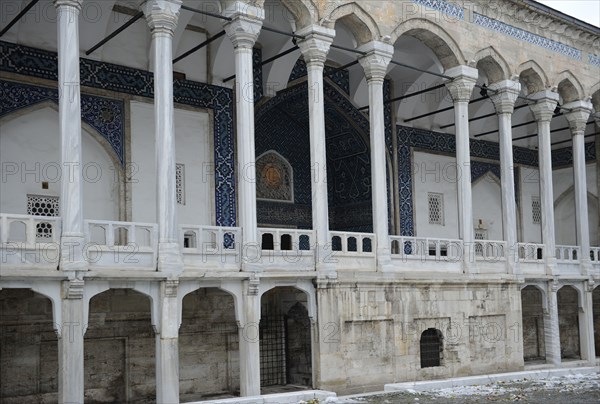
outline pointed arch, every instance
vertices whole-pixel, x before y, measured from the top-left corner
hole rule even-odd
[[[488,85],[504,80],[510,79],[512,75],[511,69],[505,59],[491,46],[477,52],[475,55],[474,60],[478,69],[482,70],[486,75],[488,79]]]
[[[426,19],[420,18],[405,20],[397,26],[390,35],[390,43],[395,43],[401,36],[406,35],[416,38],[432,50],[443,66],[445,70],[465,63],[465,58],[457,43],[451,35],[438,25]]]
[[[359,46],[369,42],[381,38],[379,27],[373,18],[359,6],[357,2],[351,2],[338,7],[334,9],[324,18],[326,27],[333,28],[338,21],[343,21],[353,34],[357,42],[357,46]]]
[[[559,74],[553,84],[553,87],[556,87],[560,96],[562,97],[564,103],[566,103],[579,100],[583,100],[585,92],[584,93],[583,87],[579,81],[569,70],[565,70]]]
[[[319,19],[319,11],[313,0],[281,0],[282,5],[286,8],[296,22],[296,30],[297,30],[316,23]]]
[[[523,88],[525,89],[527,94],[532,94],[543,90],[549,86],[548,76],[538,63],[532,60],[530,60],[520,65],[516,70]]]
[[[594,109],[596,113],[600,113],[600,82],[599,82],[592,86],[590,93],[591,93],[592,102]]]

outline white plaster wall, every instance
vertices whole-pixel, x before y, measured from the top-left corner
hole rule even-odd
[[[481,221],[483,228],[487,230],[487,239],[492,240],[503,240],[502,215],[502,202],[501,187],[499,183],[499,179],[489,173],[487,173],[472,184],[473,214],[474,224],[474,228],[478,228],[480,221]]]
[[[413,159],[413,184],[415,213],[416,235],[422,237],[451,238],[458,239],[458,212],[456,170],[455,158],[446,156],[422,152],[414,152]],[[443,193],[444,197],[444,225],[437,225],[429,224],[428,209],[428,192]]]
[[[207,77],[207,47],[204,47],[180,61],[173,66],[174,71],[184,73],[186,74],[186,79],[205,83],[208,82]],[[178,44],[178,49],[173,51],[173,56],[174,58],[179,56],[206,40],[206,34],[200,32],[185,30],[184,31]]]
[[[209,225],[214,223],[214,208],[213,195],[214,169],[212,165],[212,133],[210,129],[208,113],[176,109],[174,114],[176,145],[176,162],[185,165],[185,205],[178,205],[178,219],[181,224],[198,224]],[[132,211],[133,221],[156,223],[156,192],[154,110],[154,104],[131,101],[131,158],[135,172],[132,187]]]
[[[534,224],[532,214],[532,198],[540,196],[539,179],[539,172],[537,168],[528,167],[522,166],[520,169],[519,184],[521,219],[521,232],[522,236],[519,241],[525,242],[542,243],[541,228],[541,224]]]
[[[2,164],[2,181],[0,181],[0,211],[4,213],[27,214],[27,194],[60,196],[60,174],[68,170],[58,170],[61,166],[60,139],[57,111],[49,106],[23,114],[15,113],[13,119],[3,119],[0,123],[0,160]],[[82,155],[84,171],[83,194],[83,213],[85,219],[118,220],[119,214],[118,209],[119,203],[118,182],[115,178],[113,162],[105,150],[91,134],[84,129],[82,133]],[[13,163],[17,164],[19,172],[11,175]],[[42,181],[49,181],[49,190],[42,189]],[[32,172],[22,176],[25,169]]]

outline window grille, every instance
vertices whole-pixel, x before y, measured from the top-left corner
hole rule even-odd
[[[283,316],[263,316],[260,321],[260,372],[261,386],[283,385],[287,384],[286,377],[286,339],[285,320]]]
[[[443,198],[443,194],[439,193],[428,193],[429,222],[431,224],[444,225],[444,215]]]
[[[177,204],[185,205],[185,168],[184,164],[176,164],[176,198]]]
[[[32,195],[27,195],[27,214],[37,216],[58,216],[60,207],[59,202],[59,197],[54,196]],[[52,224],[47,222],[43,222],[36,225],[36,234],[37,238],[47,239],[52,238]]]
[[[488,239],[487,234],[487,230],[479,229],[475,229],[474,234],[474,239],[477,240],[486,240]],[[480,243],[476,243],[475,246],[475,254],[479,256],[483,256],[483,245]]]
[[[442,342],[443,338],[441,331],[430,327],[421,334],[420,343],[420,348],[421,368],[441,366],[441,363],[443,348]]]
[[[532,219],[534,224],[541,224],[541,202],[539,197],[535,196],[532,199],[531,205],[532,211]]]

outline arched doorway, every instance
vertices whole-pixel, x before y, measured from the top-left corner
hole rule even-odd
[[[543,303],[543,296],[541,291],[536,286],[525,286],[521,291],[523,338],[523,353],[525,361],[545,360],[544,322]]]
[[[277,287],[265,293],[261,298],[260,351],[261,388],[271,390],[283,389],[288,390],[298,390],[312,387],[312,350],[311,323],[308,313],[308,297],[304,292],[292,287]]]
[[[151,303],[148,297],[136,291],[128,289],[110,289],[93,297],[90,301],[89,310],[89,323],[84,339],[84,382],[86,403],[126,402],[150,403],[154,401],[156,392],[155,351],[155,335],[151,322]]]
[[[46,297],[27,289],[1,289],[0,294],[0,402],[36,403],[43,402],[56,402],[58,398],[58,342],[53,326],[52,302]]]
[[[440,330],[434,328],[430,328],[422,332],[420,339],[420,360],[421,368],[434,367],[441,366],[443,355],[443,335]]]
[[[182,307],[182,321],[179,331],[179,372],[180,398],[181,402],[197,401],[207,398],[239,396],[240,386],[240,377],[238,331],[235,314],[234,298],[228,293],[216,288],[202,288],[188,294],[183,298]]]

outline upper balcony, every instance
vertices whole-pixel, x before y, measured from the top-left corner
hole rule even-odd
[[[308,274],[317,270],[318,262],[337,272],[377,272],[377,241],[374,234],[330,231],[330,244],[323,249],[316,249],[314,232],[310,230],[263,228],[258,229],[259,245],[244,245],[240,228],[192,225],[181,225],[179,238],[185,273],[191,276],[211,274],[216,275],[241,271],[244,260],[265,273],[292,274]],[[426,277],[428,273],[463,274],[465,254],[471,261],[472,275],[508,275],[507,259],[513,254],[504,241],[478,240],[471,246],[467,246],[461,240],[433,238],[390,236],[391,266],[385,270]],[[156,276],[158,247],[158,225],[151,223],[86,220],[84,255],[89,270],[100,276],[113,276],[116,272],[133,276]],[[61,218],[54,217],[8,214],[0,214],[1,252],[3,275],[20,276],[45,274],[59,270]],[[547,276],[545,263],[546,249],[544,244],[518,243],[516,254],[520,273],[525,277],[543,277]],[[557,271],[559,276],[578,277],[584,275],[580,260],[581,254],[580,248],[575,246],[556,246]],[[600,247],[592,247],[589,252],[594,276],[600,276]]]

